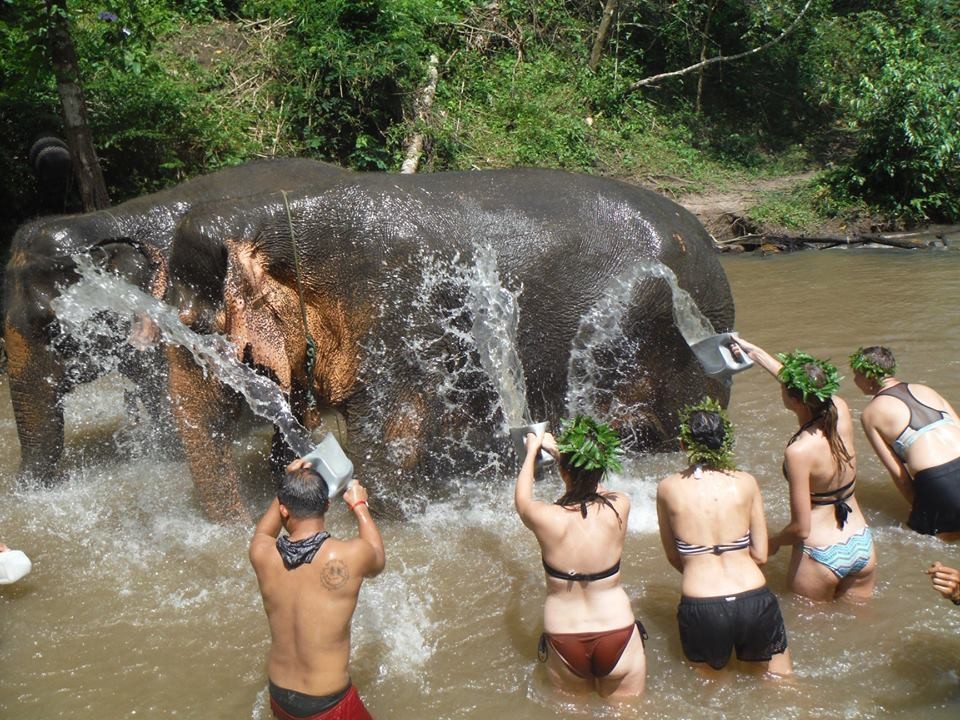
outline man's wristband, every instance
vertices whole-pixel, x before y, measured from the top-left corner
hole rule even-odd
[[[352,511],[357,507],[361,505],[367,505],[367,502],[364,500],[360,500],[353,504],[354,505],[349,505],[349,502],[348,504],[348,508]]]

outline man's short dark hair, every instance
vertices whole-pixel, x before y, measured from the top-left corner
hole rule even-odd
[[[286,472],[281,480],[277,495],[280,503],[287,508],[291,516],[298,518],[323,517],[329,506],[329,490],[326,481],[313,468],[302,467],[295,470]]]

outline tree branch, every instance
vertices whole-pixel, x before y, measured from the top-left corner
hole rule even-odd
[[[685,75],[709,65],[736,60],[762,52],[782,40],[794,31],[812,3],[812,0],[808,0],[797,16],[791,23],[780,35],[761,45],[746,51],[733,55],[728,56],[718,55],[685,68],[644,78],[633,83],[627,88],[626,92],[631,92],[664,79]]]

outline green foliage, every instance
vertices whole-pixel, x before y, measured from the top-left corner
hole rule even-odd
[[[823,60],[821,98],[836,103],[844,112],[845,121],[859,131],[859,144],[852,159],[833,173],[832,182],[838,191],[860,196],[908,219],[931,218],[954,221],[960,218],[960,60],[957,49],[960,38],[955,2],[935,1],[898,3],[896,13],[870,10],[834,20],[820,28],[819,57]]]
[[[799,350],[788,353],[777,353],[777,359],[783,364],[778,374],[778,379],[788,389],[801,391],[804,403],[812,396],[821,401],[825,401],[838,391],[840,379],[836,366],[826,361],[821,360]],[[823,376],[816,379],[811,377],[812,372]]]
[[[864,356],[864,349],[862,346],[849,357],[849,362],[851,369],[862,374],[869,379],[879,382],[885,378],[896,374],[896,365],[889,369],[885,368]]]
[[[765,226],[774,226],[796,231],[814,230],[832,216],[827,207],[820,201],[825,190],[818,180],[781,192],[771,192],[763,194],[759,203],[750,209],[749,215],[752,220]]]
[[[765,201],[754,215],[786,227],[805,227],[854,203],[872,202],[908,218],[957,218],[958,211],[958,0],[815,2],[789,38],[756,55],[629,91],[635,81],[721,54],[728,56],[763,44],[787,28],[807,0],[643,0],[622,3],[596,73],[586,67],[603,4],[582,0],[321,0],[117,0],[104,20],[102,1],[68,0],[67,13],[78,54],[93,136],[114,201],[256,156],[297,155],[330,159],[357,169],[397,170],[407,138],[416,130],[427,138],[424,171],[524,165],[564,168],[622,177],[677,193],[718,188],[747,177],[765,177],[827,159],[834,168],[827,180]],[[5,22],[0,24],[0,200],[12,218],[28,217],[36,185],[24,159],[37,131],[60,132],[59,102],[45,45],[49,22],[43,0],[2,2]],[[414,117],[414,96],[425,85],[430,55],[438,56],[440,78],[431,115],[423,122]],[[846,127],[857,142],[843,153],[822,149],[835,126]]]
[[[245,13],[292,20],[278,57],[276,96],[282,97],[289,108],[286,116],[299,150],[332,158],[359,169],[378,170],[395,169],[403,133],[391,130],[403,125],[413,91],[425,83],[430,54],[444,54],[439,41],[447,34],[446,23],[453,20],[452,9],[460,3],[439,0],[328,0],[307,4],[294,0],[250,0],[244,6]]]
[[[618,472],[622,470],[620,459],[622,452],[620,437],[608,424],[598,422],[589,416],[578,415],[574,418],[562,420],[561,431],[557,438],[557,448],[560,453],[569,456],[569,461],[573,467],[589,470],[601,469],[607,472]]]

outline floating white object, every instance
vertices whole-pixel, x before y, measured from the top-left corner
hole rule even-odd
[[[754,366],[753,362],[742,349],[735,345],[737,338],[736,333],[721,333],[692,344],[691,348],[707,375],[725,378]]]
[[[29,558],[22,551],[16,550],[8,550],[0,553],[0,584],[10,584],[26,576],[32,570],[32,564]]]
[[[303,457],[326,481],[329,489],[329,497],[332,498],[344,492],[353,476],[354,467],[350,459],[346,456],[333,433],[327,433],[323,440],[317,444],[311,452]]]
[[[542,422],[518,427],[509,428],[510,435],[514,444],[515,451],[517,455],[521,460],[526,457],[526,448],[525,441],[527,433],[532,433],[536,435],[541,435],[549,430],[549,422]],[[541,450],[540,455],[537,461],[537,465],[553,462],[553,457],[544,450]]]

